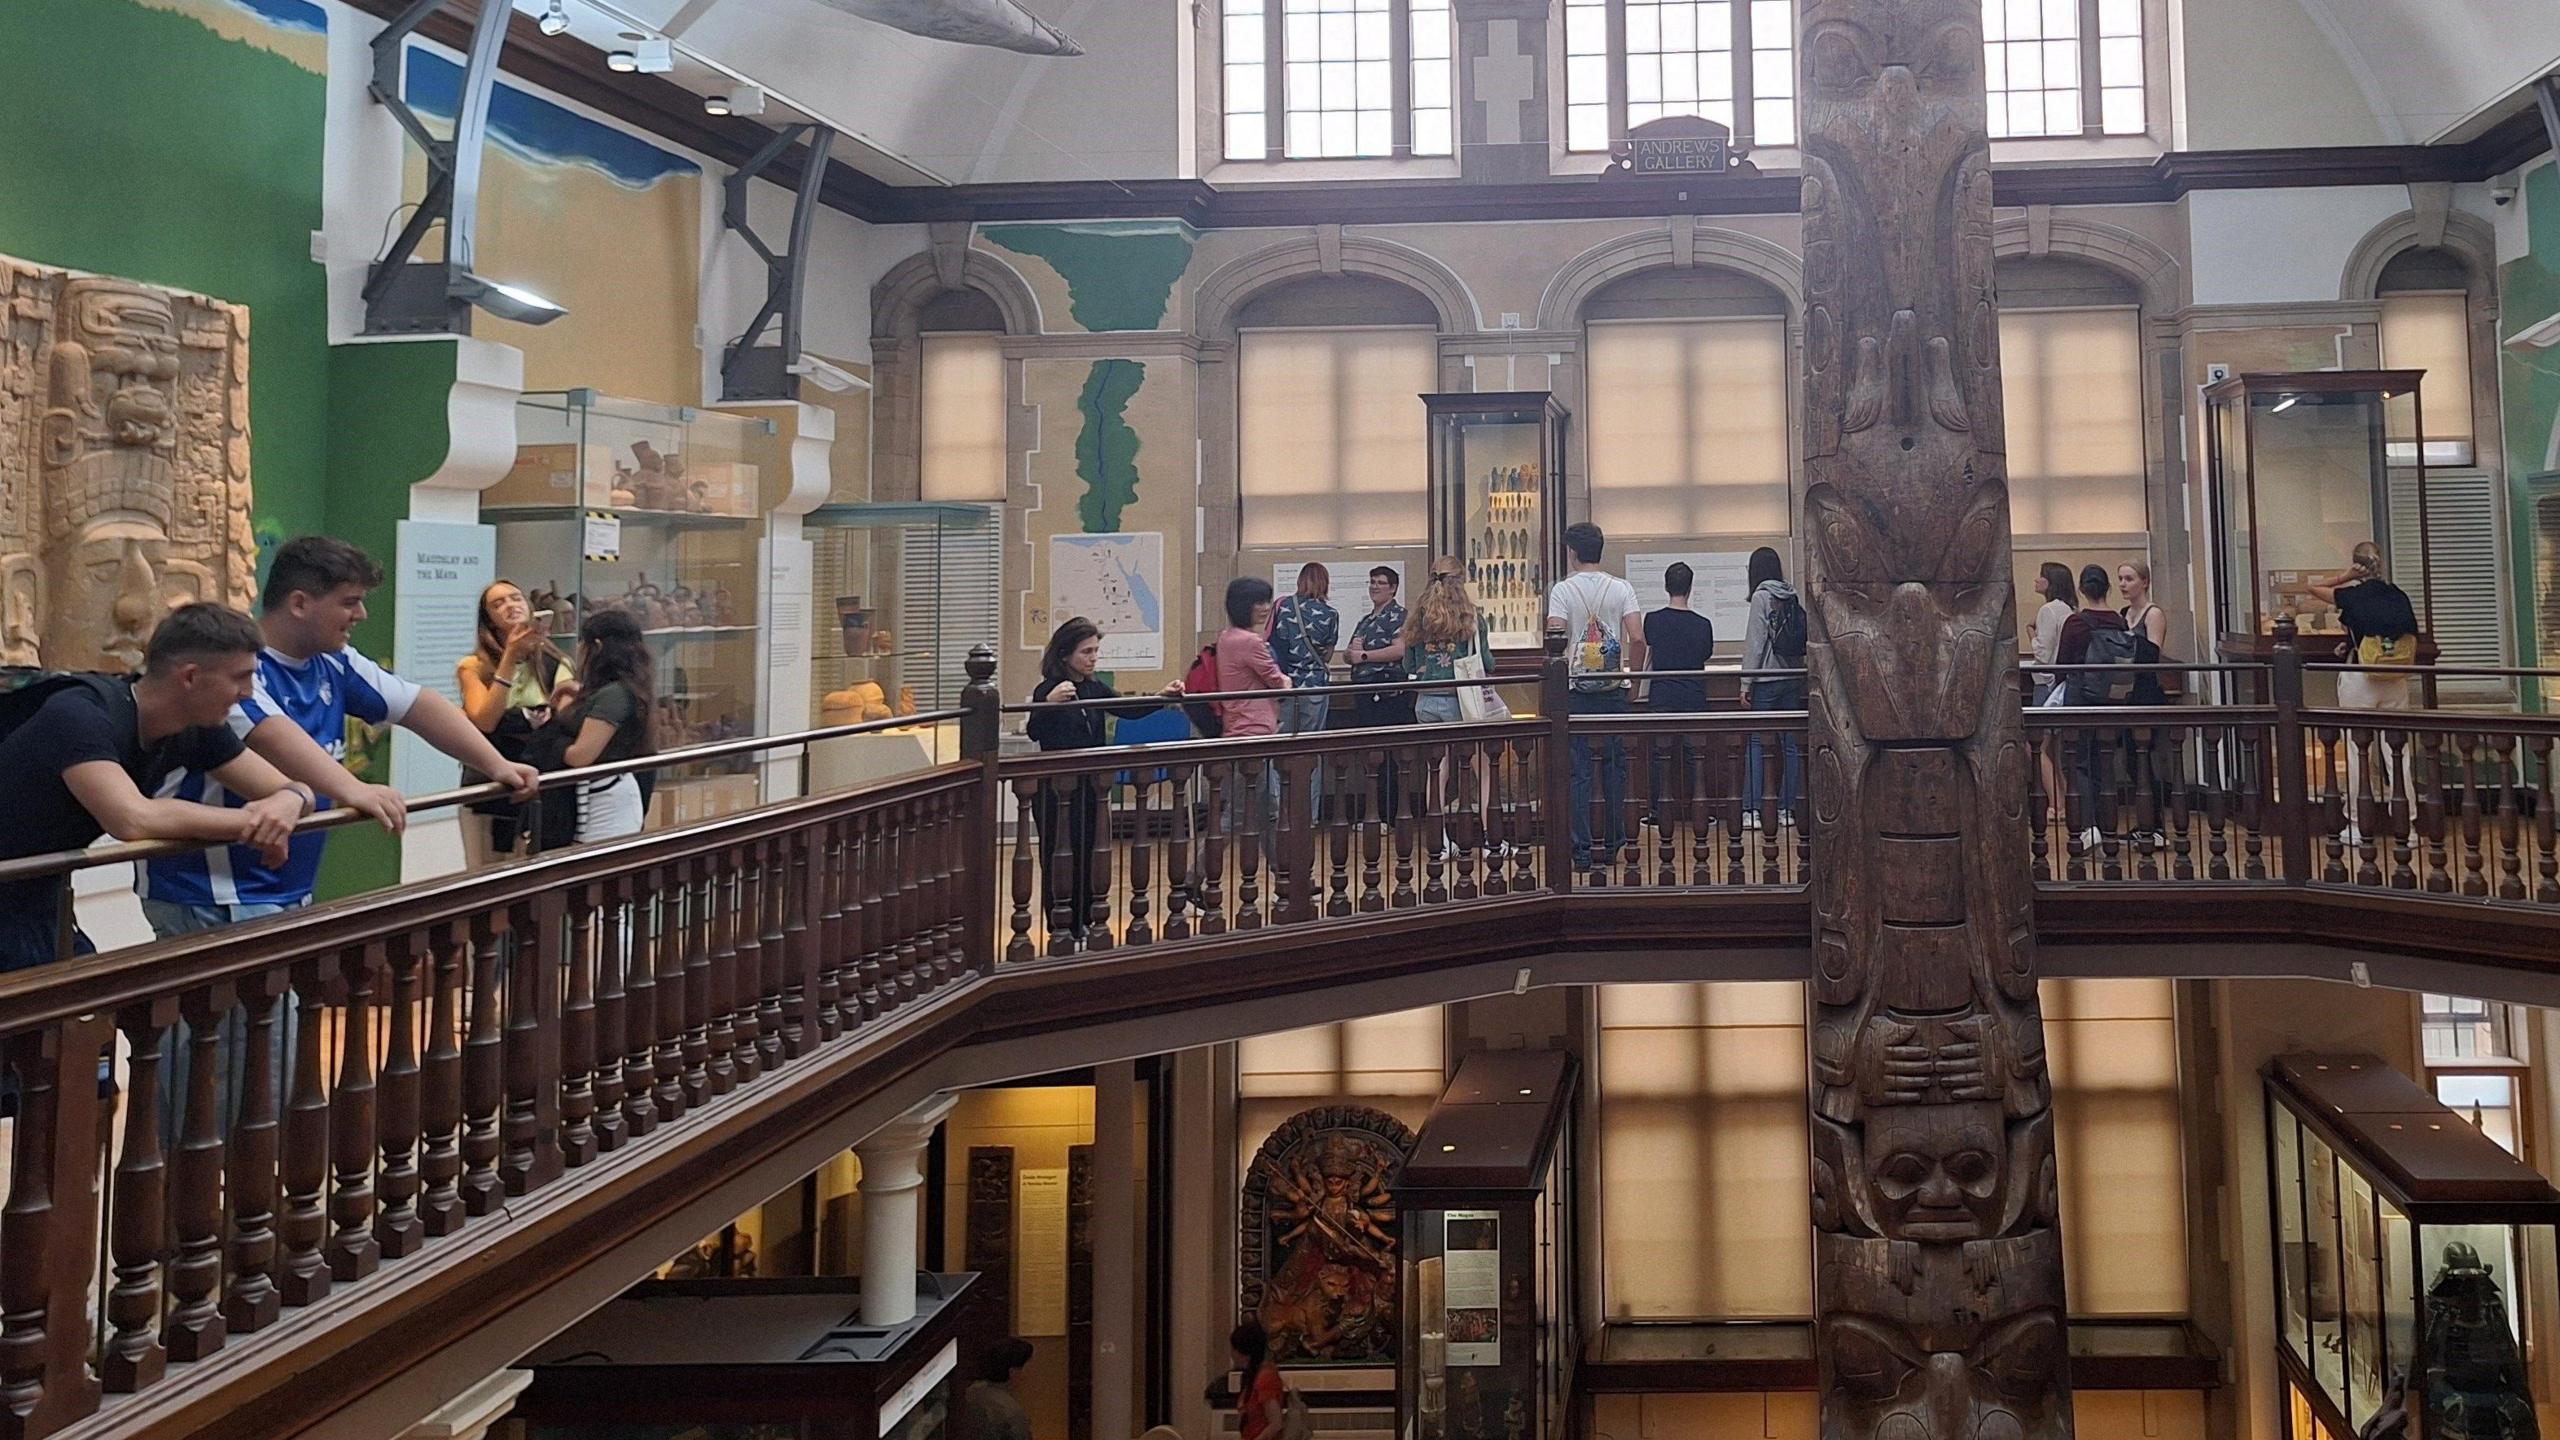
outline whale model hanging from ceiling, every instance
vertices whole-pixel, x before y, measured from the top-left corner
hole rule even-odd
[[[1044,56],[1075,56],[1085,53],[1071,38],[1010,0],[818,0],[830,8],[929,38]]]

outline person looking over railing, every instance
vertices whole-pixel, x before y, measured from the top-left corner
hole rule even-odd
[[[625,609],[604,609],[588,616],[582,625],[577,670],[584,678],[578,695],[550,723],[569,737],[560,757],[567,768],[575,769],[656,754],[654,660],[637,619]],[[576,784],[576,840],[582,843],[639,833],[645,826],[646,799],[635,773],[625,772]]]
[[[2124,615],[2106,607],[2112,585],[2107,570],[2093,563],[2079,571],[2079,590],[2085,604],[2064,623],[2057,662],[2064,666],[2131,662],[2137,652]],[[2084,753],[2077,768],[2083,804],[2082,827],[2073,840],[2074,853],[2085,854],[2096,849],[2106,838],[2099,821],[2099,796],[2109,786],[2105,773],[2108,751],[2093,733],[2082,736]],[[2129,676],[2119,669],[2068,673],[2065,680],[2066,705],[2105,706],[2121,703]]]
[[[1639,603],[1629,583],[1601,568],[1606,536],[1597,524],[1582,522],[1567,527],[1563,537],[1572,563],[1572,571],[1550,590],[1547,613],[1550,630],[1560,623],[1565,634],[1569,676],[1568,707],[1571,714],[1624,715],[1631,705],[1628,680],[1603,678],[1611,672],[1645,670],[1647,653]],[[1576,866],[1586,871],[1605,863],[1614,864],[1626,845],[1627,757],[1624,738],[1613,734],[1595,741],[1577,735],[1569,746],[1570,827]],[[1590,814],[1596,764],[1606,815],[1602,849],[1596,849]]]
[[[1368,570],[1367,587],[1371,610],[1355,625],[1349,649],[1350,677],[1354,685],[1390,685],[1407,680],[1405,632],[1409,611],[1398,599],[1401,577],[1394,567],[1379,565]],[[1411,691],[1396,690],[1385,693],[1355,695],[1351,711],[1354,728],[1381,728],[1415,723],[1415,696]],[[1392,816],[1398,808],[1400,775],[1393,758],[1382,758],[1375,769],[1375,797],[1381,815]]]
[[[2115,582],[2125,602],[2118,610],[2132,641],[2135,664],[2155,667],[2163,662],[2168,623],[2166,614],[2153,602],[2148,561],[2133,558],[2118,565]],[[2152,813],[2136,834],[2137,843],[2155,846],[2166,844],[2161,822],[2168,806],[2168,780],[2162,769],[2164,758],[2158,747],[2161,731],[2149,731],[2149,743],[2133,729],[2119,731],[2119,749],[2130,774],[2139,779],[2147,776]],[[2133,672],[2126,703],[2138,706],[2163,706],[2171,703],[2160,670],[2143,669]]]
[[[533,613],[520,586],[501,578],[485,588],[478,601],[476,649],[456,662],[456,676],[465,714],[506,760],[524,762],[527,740],[574,697],[575,666],[552,642],[553,615],[548,611]],[[514,853],[522,829],[523,807],[510,797],[474,802],[463,822],[466,861],[475,869],[497,855]],[[469,774],[466,781],[486,780],[486,776]]]
[[[1109,744],[1109,719],[1152,715],[1185,692],[1179,680],[1162,687],[1155,700],[1134,700],[1118,705],[1065,708],[1072,702],[1117,700],[1120,694],[1097,675],[1102,634],[1094,622],[1079,615],[1058,626],[1043,650],[1040,679],[1030,700],[1040,707],[1026,719],[1026,734],[1044,751],[1096,749]],[[1063,894],[1072,905],[1074,938],[1085,939],[1095,896],[1093,864],[1101,791],[1093,779],[1080,777],[1070,782],[1042,782],[1034,814],[1042,844],[1050,914]],[[1061,794],[1060,784],[1072,785],[1071,793]]]
[[[453,758],[514,787],[520,799],[531,799],[540,779],[532,767],[503,759],[459,708],[348,648],[353,631],[367,616],[366,595],[384,579],[380,567],[361,550],[331,536],[298,536],[278,549],[261,596],[263,648],[257,656],[253,691],[236,706],[230,722],[247,746],[284,775],[316,792],[321,808],[342,804],[397,832],[406,825],[406,804],[398,790],[355,777],[343,764],[348,720],[402,726]],[[313,831],[296,837],[281,865],[243,848],[195,853],[148,862],[141,887],[144,915],[161,939],[299,908],[312,900],[327,835]],[[175,796],[218,806],[239,803],[227,786],[201,770],[189,770],[176,782]]]
[[[1217,685],[1220,692],[1285,691],[1293,687],[1290,677],[1277,665],[1266,638],[1273,610],[1271,585],[1255,577],[1243,576],[1230,580],[1224,602],[1228,625],[1215,642]],[[1227,806],[1229,829],[1239,832],[1264,829],[1267,819],[1277,819],[1278,774],[1265,762],[1257,762],[1240,773]],[[1250,699],[1217,701],[1224,738],[1235,739],[1279,734],[1279,699]]]
[[[1328,684],[1330,661],[1339,637],[1339,614],[1329,603],[1330,574],[1324,565],[1310,561],[1301,567],[1293,595],[1280,601],[1273,611],[1268,638],[1276,665],[1288,675],[1295,689],[1321,688]],[[1332,696],[1324,694],[1292,694],[1281,702],[1283,734],[1317,733],[1327,729]]]
[[[2045,599],[2034,615],[2031,652],[2036,666],[2053,666],[2058,660],[2062,630],[2076,609],[2073,599],[2076,585],[2069,567],[2057,561],[2043,562],[2034,582],[2035,593]],[[2058,767],[2051,752],[2040,755],[2048,823],[2064,818],[2064,793]],[[2048,674],[2038,676],[2028,701],[2036,707],[2065,704],[2065,677]]]
[[[1804,667],[1808,631],[1807,618],[1801,601],[1784,577],[1782,560],[1774,548],[1764,546],[1753,550],[1745,568],[1749,597],[1742,657],[1744,701],[1754,711],[1788,711],[1806,708],[1806,683],[1803,677],[1754,679],[1753,672]],[[1802,786],[1802,740],[1797,732],[1789,730],[1777,742],[1782,755],[1779,809],[1774,824],[1791,827]],[[1753,831],[1762,825],[1758,805],[1765,789],[1762,736],[1756,729],[1746,742],[1742,828]]]
[[[2417,664],[2417,622],[2410,596],[2386,577],[2378,545],[2367,540],[2353,547],[2348,568],[2308,584],[2308,589],[2321,603],[2335,605],[2348,641],[2343,658],[2349,666],[2405,667]],[[2412,708],[2411,675],[2350,669],[2337,674],[2337,699],[2341,708],[2404,711]],[[2348,822],[2342,834],[2350,845],[2362,843],[2361,828],[2355,819],[2366,796],[2364,788],[2362,744],[2351,738],[2344,742]],[[2389,749],[2383,749],[2383,788],[2396,789],[2398,779]]]
[[[292,826],[313,806],[313,794],[246,747],[230,723],[233,707],[251,694],[262,640],[257,625],[246,616],[215,604],[181,606],[161,621],[147,643],[143,672],[132,679],[80,674],[41,678],[0,699],[0,782],[12,799],[12,824],[0,828],[0,860],[86,848],[103,834],[122,840],[169,839],[233,842],[263,864],[283,863]],[[0,883],[0,971],[36,966],[57,958],[67,875]],[[234,802],[230,807],[163,795],[166,779],[182,770],[210,776]],[[92,953],[92,944],[74,925],[70,935],[74,955]]]
[[[1654,714],[1695,714],[1708,709],[1703,670],[1714,653],[1715,635],[1712,621],[1692,608],[1694,569],[1684,562],[1673,562],[1664,571],[1665,606],[1644,615],[1643,630],[1653,668],[1659,672],[1680,672],[1680,678],[1657,678],[1650,682],[1645,708]],[[1666,798],[1675,805],[1686,801],[1693,785],[1693,757],[1701,754],[1683,736],[1665,740],[1653,751],[1648,769],[1647,821],[1658,825],[1666,817],[1664,773],[1667,766],[1675,778]]]
[[[1492,670],[1489,621],[1467,591],[1461,565],[1453,556],[1434,559],[1426,587],[1408,616],[1403,634],[1407,669],[1414,681],[1449,681],[1457,679],[1461,661],[1473,658],[1487,674]],[[1415,719],[1422,724],[1455,724],[1463,719],[1462,699],[1454,689],[1414,694]],[[1451,762],[1444,754],[1433,769],[1428,813],[1446,823]],[[1489,811],[1490,771],[1479,775],[1480,814]],[[1438,847],[1442,859],[1454,858],[1454,847],[1445,835]]]

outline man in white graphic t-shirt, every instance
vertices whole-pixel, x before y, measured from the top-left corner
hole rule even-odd
[[[1598,525],[1585,522],[1569,526],[1563,534],[1573,571],[1550,591],[1548,611],[1549,630],[1563,630],[1569,677],[1569,713],[1623,715],[1630,709],[1630,683],[1622,674],[1645,669],[1647,654],[1637,596],[1628,582],[1600,568],[1606,538]],[[1571,829],[1577,869],[1589,870],[1615,859],[1627,842],[1627,758],[1623,738],[1612,735],[1599,739],[1606,810],[1606,849],[1594,851],[1591,812],[1594,740],[1577,735],[1570,741]]]

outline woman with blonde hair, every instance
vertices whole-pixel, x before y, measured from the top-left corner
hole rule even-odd
[[[2347,569],[2308,584],[2308,591],[2321,602],[2335,606],[2348,640],[2343,660],[2350,666],[2408,667],[2417,663],[2417,620],[2408,594],[2387,579],[2379,546],[2369,540],[2354,545]],[[2338,673],[2337,697],[2340,708],[2412,709],[2410,674],[2351,669]],[[2348,822],[2343,833],[2349,844],[2362,844],[2361,802],[2369,798],[2389,798],[2399,790],[2399,779],[2389,748],[2383,748],[2382,797],[2365,796],[2361,745],[2350,739],[2344,744]]]
[[[1488,675],[1492,668],[1489,621],[1466,590],[1462,568],[1456,558],[1443,556],[1432,560],[1429,582],[1408,613],[1404,634],[1408,675],[1415,681],[1455,680],[1459,661],[1470,656],[1478,657]],[[1418,692],[1415,697],[1416,721],[1425,724],[1457,723],[1463,716],[1456,690]],[[1444,757],[1438,765],[1432,800],[1433,813],[1446,814],[1450,761]],[[1491,771],[1479,769],[1479,814],[1490,812]],[[1443,859],[1454,857],[1454,847],[1444,839],[1440,848]]]

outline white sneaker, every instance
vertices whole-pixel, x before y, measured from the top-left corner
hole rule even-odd
[[[1756,811],[1747,810],[1742,813],[1741,828],[1747,831],[1756,831],[1761,828],[1759,816]]]
[[[2101,831],[2093,826],[2083,829],[2076,838],[2073,848],[2075,853],[2082,854],[2094,853],[2102,846],[2104,837]]]
[[[1778,816],[1778,825],[1782,828],[1793,828],[1796,824],[1796,818],[1793,811],[1788,809],[1780,809]]]
[[[2360,847],[2364,842],[2363,834],[2357,825],[2350,824],[2338,834],[2340,841],[2347,847]]]

